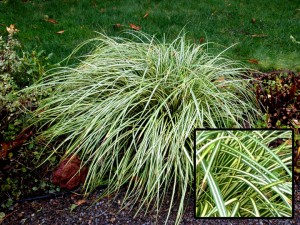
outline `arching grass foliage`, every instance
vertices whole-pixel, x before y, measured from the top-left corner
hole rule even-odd
[[[196,217],[272,217],[276,218],[292,216],[292,130],[257,130],[253,131],[235,130],[211,130],[207,131],[197,131],[196,140]],[[276,144],[276,140],[284,141],[280,144]]]
[[[241,65],[220,55],[209,55],[207,44],[197,45],[187,41],[184,34],[180,34],[173,42],[160,41],[151,36],[140,33],[130,33],[130,39],[118,37],[114,38],[101,34],[95,39],[89,40],[73,51],[72,57],[83,45],[90,44],[95,50],[84,56],[78,65],[58,68],[47,75],[41,82],[29,89],[52,88],[52,95],[42,101],[40,107],[36,112],[35,122],[42,125],[41,137],[45,138],[51,142],[58,141],[57,149],[63,149],[67,155],[74,153],[79,155],[90,168],[85,184],[86,191],[93,190],[103,179],[108,178],[108,192],[112,193],[125,184],[129,186],[125,200],[133,205],[139,200],[139,209],[153,205],[158,209],[167,191],[171,191],[170,210],[177,196],[180,203],[177,220],[181,218],[184,209],[183,204],[185,195],[192,186],[193,180],[193,162],[192,133],[195,127],[243,127],[246,120],[252,127],[259,115],[246,71]]]

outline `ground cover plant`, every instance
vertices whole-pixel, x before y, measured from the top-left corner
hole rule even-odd
[[[11,24],[15,24],[20,31],[17,36],[29,52],[33,49],[44,50],[48,53],[55,52],[51,62],[56,63],[65,58],[72,50],[76,46],[83,41],[97,36],[94,31],[105,32],[110,36],[117,36],[121,30],[130,28],[130,23],[134,29],[139,29],[150,34],[156,34],[160,40],[165,32],[169,34],[168,41],[173,40],[184,25],[189,32],[188,38],[197,43],[209,40],[227,47],[240,42],[229,53],[232,58],[242,60],[250,66],[266,70],[277,69],[300,69],[299,64],[300,60],[299,51],[300,30],[299,23],[300,13],[298,1],[285,2],[268,0],[263,2],[257,0],[251,1],[215,0],[207,2],[191,1],[187,5],[185,0],[179,0],[171,4],[168,0],[156,1],[124,1],[76,0],[60,1],[32,0],[28,1],[16,0],[1,0],[0,5],[0,34]]]
[[[199,130],[196,133],[195,153],[196,155],[196,179],[195,183],[196,197],[196,217],[292,217],[292,178],[292,130]]]
[[[40,83],[28,88],[29,91],[52,87],[52,95],[41,101],[34,120],[43,130],[40,137],[52,143],[57,142],[56,147],[65,151],[66,155],[76,154],[90,167],[84,189],[91,190],[105,180],[108,180],[108,194],[117,191],[125,184],[129,187],[124,202],[133,205],[139,201],[139,208],[153,206],[158,210],[166,192],[171,190],[170,210],[174,200],[179,198],[178,223],[184,208],[183,202],[185,196],[192,187],[193,175],[193,163],[192,132],[195,127],[244,127],[246,122],[251,128],[260,115],[254,94],[251,90],[247,74],[243,66],[219,54],[215,56],[208,53],[206,44],[196,45],[187,41],[183,32],[172,42],[161,41],[140,32],[129,32],[131,40],[121,37],[111,38],[102,34],[86,43],[97,46],[75,66],[58,68],[46,76]]]
[[[38,99],[47,95],[45,92],[33,92],[24,94],[19,92],[26,85],[41,77],[47,65],[45,57],[34,52],[26,52],[15,37],[16,29],[12,26],[8,28],[9,34],[4,37],[0,36],[0,208],[7,209],[13,207],[13,201],[33,194],[39,194],[47,192],[56,192],[60,190],[49,181],[49,173],[58,162],[59,158],[55,155],[42,167],[43,174],[36,169],[39,162],[38,159],[44,157],[40,152],[41,144],[35,141],[33,137],[35,129],[29,126],[28,119],[31,115],[26,112],[36,109],[38,103]],[[47,151],[45,155],[48,156]]]

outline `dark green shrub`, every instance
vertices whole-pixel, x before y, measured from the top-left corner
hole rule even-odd
[[[9,209],[12,205],[12,199],[18,199],[29,195],[47,192],[52,193],[60,190],[49,182],[49,174],[54,166],[58,163],[59,158],[55,155],[49,159],[42,169],[43,172],[36,170],[38,163],[38,159],[47,157],[47,150],[44,155],[41,154],[40,143],[36,141],[31,137],[35,130],[28,129],[27,119],[31,116],[31,111],[37,107],[39,98],[40,100],[47,92],[39,92],[33,91],[29,93],[21,93],[20,90],[25,86],[30,84],[39,79],[43,74],[45,69],[48,64],[46,63],[47,57],[43,57],[43,52],[37,53],[33,50],[31,53],[23,52],[20,44],[13,36],[13,34],[9,34],[5,39],[0,36],[0,129],[0,207]],[[14,143],[19,142],[16,148],[7,147],[9,143]],[[25,133],[26,138],[20,134]],[[21,137],[25,140],[20,141]]]

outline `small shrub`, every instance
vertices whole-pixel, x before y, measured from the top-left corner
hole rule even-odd
[[[1,202],[11,198],[16,199],[31,194],[31,185],[37,185],[31,180],[35,179],[34,176],[41,177],[42,173],[34,171],[39,161],[35,158],[42,157],[37,143],[32,139],[28,137],[32,136],[25,129],[28,125],[27,121],[30,116],[26,111],[36,107],[37,103],[35,94],[33,93],[25,95],[21,95],[17,92],[16,87],[11,76],[8,74],[0,74],[0,156],[0,205],[7,206]],[[38,182],[44,182],[39,177]],[[48,168],[46,164],[44,168]],[[25,135],[20,135],[21,133]]]
[[[0,73],[10,73],[8,74],[16,73],[20,70],[21,64],[21,60],[16,51],[17,48],[20,48],[20,44],[17,40],[13,38],[13,34],[9,34],[6,41],[4,40],[2,36],[0,36]]]
[[[19,108],[21,108],[22,102],[17,93],[17,88],[10,74],[6,73],[7,74],[0,74],[0,115],[1,119],[0,124],[0,140],[6,140],[10,139],[16,135],[17,133],[21,131],[22,127],[23,126],[19,126],[24,122],[22,118],[24,112]]]
[[[21,45],[14,37],[14,33],[12,31],[6,38],[0,37],[0,119],[1,117],[0,126],[0,140],[4,140],[8,139],[3,136],[6,131],[6,135],[10,133],[16,134],[21,131],[21,130],[24,125],[27,115],[23,112],[27,109],[34,109],[37,104],[37,99],[48,94],[44,92],[19,93],[20,89],[40,79],[43,74],[46,67],[48,66],[47,61],[51,54],[49,54],[46,58],[43,51],[37,53],[33,50],[31,54],[22,50]]]
[[[38,51],[40,52],[32,51],[33,52],[23,51],[22,47],[18,40],[14,38],[13,33],[10,33],[6,38],[0,37],[0,74],[10,74],[12,77],[15,83],[19,88],[23,88],[39,80],[44,73],[46,68],[51,66],[48,61],[52,54],[46,56],[44,51]]]
[[[89,165],[89,173],[85,184],[86,192],[95,188],[104,177],[109,177],[108,193],[116,192],[124,183],[129,186],[124,202],[129,201],[133,204],[140,200],[140,207],[154,205],[158,209],[167,191],[171,191],[170,211],[176,195],[180,198],[177,221],[179,223],[183,210],[183,202],[187,192],[192,188],[193,168],[192,131],[197,127],[243,127],[246,121],[252,127],[259,114],[255,99],[250,87],[246,70],[237,63],[220,55],[214,56],[207,54],[206,45],[190,44],[182,34],[171,43],[161,42],[145,34],[132,33],[137,42],[121,38],[111,38],[104,35],[87,42],[95,44],[96,48],[75,67],[60,68],[47,76],[41,83],[31,87],[27,90],[53,88],[52,95],[42,101],[36,115],[35,122],[46,128],[39,136],[53,142],[58,141],[57,149],[66,149],[66,155],[77,154]]]
[[[30,117],[30,111],[37,107],[39,99],[48,94],[45,91],[41,92],[21,93],[20,89],[27,84],[31,83],[35,80],[40,79],[46,66],[38,54],[34,55],[21,51],[21,46],[17,40],[13,37],[13,33],[10,33],[6,39],[0,37],[0,205],[4,208],[10,208],[12,199],[17,199],[23,196],[29,195],[30,193],[46,189],[53,189],[53,185],[49,184],[50,182],[45,181],[44,177],[50,167],[54,167],[58,161],[54,155],[49,159],[48,164],[44,166],[44,173],[34,171],[39,162],[37,158],[46,158],[42,154],[38,143],[30,138],[24,138],[32,136],[25,133],[29,125],[27,121]],[[14,150],[12,146],[18,146]],[[21,137],[20,133],[26,134]]]

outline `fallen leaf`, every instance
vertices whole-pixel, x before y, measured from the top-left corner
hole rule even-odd
[[[263,34],[253,34],[249,36],[253,37],[267,37],[269,35]]]
[[[66,31],[62,30],[57,32],[55,33],[57,34],[62,34]]]
[[[33,135],[33,133],[30,129],[26,129],[20,133],[16,138],[15,140],[4,142],[0,142],[0,158],[6,158],[8,153],[8,152],[17,147],[21,145],[29,138]]]
[[[121,28],[122,26],[122,25],[118,23],[113,26],[116,28]]]
[[[135,30],[138,31],[142,28],[141,27],[134,24],[130,24],[130,27]]]
[[[251,59],[247,60],[248,62],[254,64],[258,64],[259,63],[258,60],[254,59]]]
[[[12,24],[8,27],[6,27],[6,29],[9,34],[13,34],[19,32],[19,30],[15,28],[15,26],[16,25]]]
[[[298,41],[291,35],[290,34],[290,38],[293,43],[295,43],[300,44],[300,41]]]
[[[55,24],[58,24],[58,22],[54,19],[50,18],[45,21]]]
[[[204,41],[204,37],[201,37],[199,41],[201,42],[199,43],[203,43]]]
[[[82,205],[82,204],[86,203],[86,200],[84,199],[82,199],[77,201],[74,203],[78,206]]]
[[[147,11],[144,16],[143,17],[143,18],[147,18],[149,15],[149,13]]]

